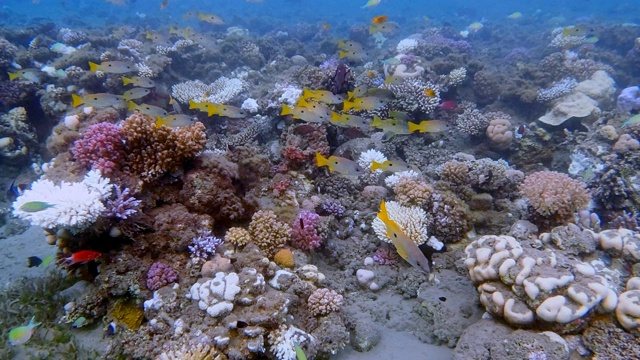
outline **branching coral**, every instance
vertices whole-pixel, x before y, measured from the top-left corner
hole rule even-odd
[[[182,166],[183,162],[192,158],[203,149],[206,141],[204,124],[198,122],[187,127],[171,128],[164,126],[156,127],[155,122],[151,117],[137,113],[132,115],[123,122],[121,130],[125,135],[126,144],[125,149],[128,159],[125,170],[140,177],[143,181],[151,181],[171,171],[177,170]]]
[[[99,170],[104,176],[109,176],[115,171],[119,170],[124,164],[126,156],[124,138],[123,134],[119,126],[115,124],[107,122],[101,122],[90,126],[85,132],[82,138],[76,141],[71,151],[76,159],[84,165],[89,166],[94,170]]]
[[[318,214],[306,210],[302,210],[292,225],[291,236],[291,240],[293,245],[299,248],[310,251],[316,249],[322,245],[322,237],[319,233],[318,229],[320,218]]]
[[[388,201],[386,205],[389,218],[397,223],[401,230],[418,245],[425,243],[429,240],[428,228],[431,222],[425,211],[420,208],[415,206],[409,207],[405,207],[394,201]],[[372,228],[379,239],[390,244],[391,240],[387,234],[387,227],[378,216],[372,221]]]
[[[285,245],[290,238],[291,230],[290,226],[283,222],[278,221],[276,214],[272,211],[268,210],[260,210],[252,216],[252,218],[249,229],[253,242],[261,248],[269,252],[275,252],[279,248]]]
[[[343,301],[343,296],[339,294],[334,290],[329,289],[325,288],[318,288],[308,297],[307,304],[311,313],[315,316],[326,315],[332,312],[339,310],[342,305]]]

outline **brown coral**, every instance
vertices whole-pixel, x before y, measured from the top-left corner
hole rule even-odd
[[[434,191],[433,187],[419,179],[407,177],[401,177],[394,186],[393,189],[396,195],[396,200],[403,206],[423,206],[428,202]]]
[[[489,138],[491,146],[497,149],[505,149],[509,147],[513,139],[512,125],[510,121],[510,116],[501,112],[493,112],[485,114],[489,120],[489,125],[486,131],[487,137]]]
[[[122,130],[126,137],[126,151],[128,155],[128,161],[127,172],[140,177],[145,182],[153,180],[168,172],[178,170],[185,161],[191,158],[204,148],[206,139],[204,125],[199,122],[187,127],[171,128],[164,126],[156,127],[154,120],[147,115],[136,113],[127,118],[122,124]]]
[[[291,229],[289,225],[283,222],[278,221],[276,214],[272,211],[268,210],[264,211],[260,210],[253,215],[249,228],[249,232],[251,235],[253,242],[262,249],[269,252],[273,252],[287,243],[290,238]]]
[[[530,174],[525,178],[521,188],[522,193],[526,196],[536,213],[546,218],[555,220],[555,222],[561,222],[566,220],[572,216],[578,210],[586,209],[591,199],[590,193],[586,190],[586,186],[583,182],[572,179],[567,175],[562,173],[550,171],[541,171]]]
[[[246,245],[251,239],[251,235],[248,231],[243,228],[233,227],[228,229],[226,234],[224,238],[225,242],[237,246],[241,247]]]

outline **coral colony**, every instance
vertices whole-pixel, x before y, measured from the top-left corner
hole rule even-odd
[[[391,5],[371,0],[350,19],[260,21],[259,1],[236,2],[258,18],[247,19],[228,7],[217,13],[164,0],[159,11],[140,12],[140,2],[110,0],[97,6],[109,14],[129,7],[137,20],[96,27],[36,21],[13,28],[9,23],[23,17],[7,6],[0,42],[0,167],[8,189],[9,227],[22,230],[28,225],[42,228],[46,242],[56,249],[55,266],[83,286],[41,301],[65,301],[49,313],[25,314],[8,305],[5,334],[11,340],[0,347],[0,359],[21,356],[42,358],[68,333],[72,340],[81,331],[105,332],[98,357],[118,359],[328,359],[343,350],[370,351],[391,331],[405,331],[459,359],[640,359],[640,108],[640,25],[581,17],[547,9],[496,16],[473,11],[443,20],[425,19],[420,11],[400,17],[365,12]],[[32,256],[33,267],[50,262]]]

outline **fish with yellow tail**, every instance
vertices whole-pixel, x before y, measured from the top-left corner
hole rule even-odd
[[[424,132],[432,133],[445,131],[447,126],[446,122],[438,120],[425,120],[418,123],[408,122],[408,131],[412,133],[415,132],[426,133]]]
[[[405,135],[410,134],[408,127],[407,121],[403,119],[391,118],[382,120],[379,116],[375,115],[373,121],[371,122],[371,126],[382,130],[389,133],[396,135]]]
[[[94,94],[91,94],[81,97],[75,94],[72,94],[72,103],[73,107],[77,107],[83,104],[97,108],[112,107],[120,107],[124,105],[124,98],[121,96],[108,93],[98,93]]]
[[[130,78],[128,77],[124,77],[123,75],[122,79],[125,86],[130,85],[130,84],[137,87],[148,88],[152,88],[156,85],[154,81],[146,77],[141,77],[135,76]]]
[[[107,61],[100,64],[89,62],[90,71],[92,72],[101,71],[105,73],[114,74],[123,74],[136,71],[138,70],[134,64],[120,61]]]
[[[330,91],[324,90],[312,90],[305,88],[302,96],[304,100],[310,99],[314,99],[318,101],[322,102],[326,104],[336,104],[340,103],[345,100],[343,95],[338,95],[334,94]]]
[[[302,120],[306,122],[319,123],[326,122],[327,118],[314,112],[306,107],[302,106],[291,107],[286,104],[282,104],[283,107],[280,115],[292,115],[292,118]]]
[[[141,113],[155,118],[159,117],[163,118],[169,115],[167,111],[159,107],[152,105],[143,103],[138,105],[132,101],[128,101],[128,111],[137,111]]]
[[[327,158],[318,152],[316,152],[316,162],[318,167],[327,166],[331,172],[337,172],[344,175],[358,176],[364,174],[363,169],[355,162],[351,160],[344,158],[336,156],[330,156]]]
[[[411,170],[416,170],[414,167],[402,161],[398,160],[387,160],[383,162],[372,161],[371,164],[370,170],[373,171],[377,170],[393,172],[399,172]]]
[[[224,20],[219,16],[218,15],[199,12],[198,11],[197,16],[199,20],[205,22],[215,25],[221,25],[225,24]]]
[[[173,115],[169,115],[165,117],[156,117],[156,127],[165,126],[173,128],[180,127],[188,126],[194,124],[196,121],[196,119],[188,115],[184,114],[175,114]]]
[[[12,81],[20,79],[21,80],[26,80],[35,83],[40,83],[39,74],[40,70],[33,68],[25,69],[18,70],[14,72],[8,72],[9,80]]]
[[[236,119],[248,117],[245,111],[237,107],[229,105],[209,103],[207,106],[207,112],[208,116],[217,115],[223,117],[233,118]]]
[[[353,109],[358,111],[365,110],[374,110],[384,106],[388,101],[384,99],[372,96],[365,96],[367,97],[356,98],[349,100],[343,101],[344,111],[347,111]]]
[[[331,123],[341,127],[354,127],[362,130],[366,130],[370,129],[369,120],[363,117],[355,115],[345,114],[339,114],[333,111],[330,119]]]
[[[361,7],[362,8],[370,8],[376,6],[380,4],[381,0],[368,0],[366,4]]]
[[[380,205],[380,210],[377,217],[385,224],[387,235],[395,246],[399,255],[414,267],[422,270],[429,274],[430,270],[429,262],[416,243],[405,234],[396,222],[390,219],[387,212],[385,201],[383,200]]]

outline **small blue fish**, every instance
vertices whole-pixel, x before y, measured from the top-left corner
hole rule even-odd
[[[39,212],[55,206],[54,204],[50,204],[46,202],[38,201],[31,201],[22,205],[20,208],[21,211],[32,213]]]
[[[72,323],[72,328],[76,329],[85,326],[87,322],[87,320],[86,318],[81,316]]]

